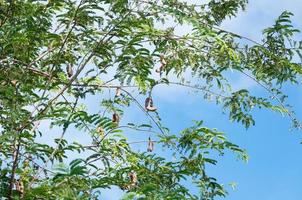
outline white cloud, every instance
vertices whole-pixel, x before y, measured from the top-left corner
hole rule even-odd
[[[302,24],[300,20],[302,17],[301,9],[302,11],[302,4],[301,0],[254,0],[249,2],[246,10],[239,12],[237,17],[231,19],[224,22],[222,26],[228,30],[232,31],[236,33],[241,34],[250,38],[260,41],[261,37],[261,33],[263,29],[273,24],[275,20],[282,12],[286,10],[294,13],[293,21],[297,26],[302,27]]]

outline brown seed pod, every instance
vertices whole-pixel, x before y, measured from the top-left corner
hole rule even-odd
[[[20,184],[19,180],[16,180],[15,185],[17,191],[21,190],[20,189]]]
[[[154,143],[151,139],[150,136],[148,140],[148,145],[147,150],[148,152],[152,152],[154,149]]]
[[[129,172],[128,174],[130,181],[130,182],[131,183],[127,184],[120,185],[120,188],[123,190],[130,190],[135,187],[137,186],[138,182],[137,174],[133,171]]]
[[[153,105],[153,101],[151,97],[147,97],[145,101],[145,109],[148,111],[153,112],[157,110],[157,108]]]
[[[24,186],[22,181],[18,179],[18,181],[17,179],[15,183],[16,191],[19,192],[21,198],[25,197],[24,196]]]
[[[121,94],[121,87],[117,87],[116,90],[116,92],[115,97],[119,97]]]
[[[156,72],[161,74],[159,75],[162,75],[162,73],[167,64],[167,63],[163,55],[160,56],[160,61],[161,65],[160,65],[159,69],[156,69]]]
[[[69,78],[71,78],[73,75],[73,71],[72,64],[68,64],[70,65],[67,65],[66,71]]]
[[[136,173],[132,171],[132,172],[129,173],[129,178],[132,186],[136,186],[138,182],[137,174]]]
[[[115,112],[112,116],[112,122],[115,122],[113,123],[119,124],[120,120],[120,118],[118,114],[116,113]]]
[[[145,108],[146,108],[151,105],[153,105],[153,100],[149,97],[147,97],[145,101]]]
[[[97,132],[101,135],[99,136],[103,137],[105,132],[104,133],[104,129],[100,126],[97,128]]]
[[[18,82],[18,80],[11,80],[11,84],[14,86],[16,86]]]
[[[167,64],[167,63],[163,55],[160,55],[160,61],[162,66],[166,66]]]

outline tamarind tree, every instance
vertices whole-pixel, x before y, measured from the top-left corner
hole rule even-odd
[[[238,11],[245,8],[248,0],[216,0],[202,1],[198,4],[176,0],[0,0],[0,158],[0,196],[5,199],[102,199],[102,190],[115,186],[125,191],[125,199],[196,199],[209,200],[224,196],[228,193],[218,179],[207,174],[206,166],[217,164],[216,155],[222,155],[229,150],[244,160],[248,158],[245,150],[227,140],[225,134],[211,127],[206,127],[203,121],[197,121],[179,133],[173,133],[162,123],[156,99],[152,95],[153,88],[165,85],[169,87],[181,86],[203,93],[203,97],[221,106],[223,112],[229,113],[230,120],[242,123],[246,129],[255,124],[252,114],[253,108],[264,108],[283,113],[291,119],[295,128],[301,127],[293,111],[285,104],[286,96],[281,89],[285,83],[299,84],[302,71],[300,59],[302,47],[300,41],[295,41],[294,36],[299,31],[292,26],[289,12],[283,12],[273,25],[264,30],[261,43],[222,29],[219,25],[227,18],[235,16]],[[267,92],[267,96],[253,96],[247,89],[232,90],[231,70],[253,80]],[[136,150],[127,137],[131,130],[146,133],[145,141],[133,141],[147,144],[145,149]],[[129,107],[138,109],[136,121],[128,121],[125,110]],[[77,130],[85,139],[77,141],[65,136],[67,132]],[[167,150],[171,156],[155,152],[154,148]],[[90,98],[94,98],[93,109],[88,109]],[[54,132],[59,133],[58,137],[50,139]],[[148,123],[140,123],[144,118]],[[50,125],[49,130],[44,124]]]

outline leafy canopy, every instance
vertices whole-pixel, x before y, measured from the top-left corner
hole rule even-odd
[[[300,123],[285,102],[286,96],[281,90],[285,83],[300,84],[301,71],[301,42],[295,40],[295,33],[300,32],[292,26],[289,12],[282,13],[273,26],[264,30],[262,41],[258,42],[222,29],[218,26],[227,18],[235,16],[238,11],[245,8],[248,0],[211,0],[197,4],[175,0],[0,0],[0,7],[0,140],[1,196],[8,199],[94,199],[101,198],[104,189],[116,186],[128,192],[124,199],[196,199],[209,200],[226,195],[225,188],[213,177],[209,176],[206,169],[211,165],[216,165],[217,156],[232,152],[247,161],[247,156],[244,150],[227,140],[225,134],[215,129],[206,127],[202,121],[196,121],[189,127],[178,133],[173,133],[161,122],[160,109],[156,109],[156,99],[152,97],[152,88],[167,85],[171,87],[185,87],[204,93],[204,100],[211,100],[220,105],[223,111],[229,114],[230,120],[241,123],[247,128],[255,124],[252,114],[253,108],[265,108],[280,112],[290,117],[295,128],[300,128]],[[232,90],[231,72],[235,72],[246,78],[254,81],[267,92],[267,96],[253,96],[247,89]],[[137,142],[148,144],[148,153],[143,150],[138,151],[129,143],[127,130],[147,132],[152,138]],[[141,123],[141,120],[127,121],[126,107],[141,109],[136,116],[141,119],[145,117],[151,123]],[[77,142],[65,136],[68,131],[75,131],[76,127],[86,141]],[[168,149],[171,156],[153,151],[154,145],[159,149]],[[93,109],[87,107],[92,97],[98,97]],[[60,133],[59,137],[49,141],[53,132]],[[117,92],[114,97],[106,95],[106,91]],[[46,124],[51,124],[52,129],[42,128]],[[145,108],[143,100],[148,97]]]

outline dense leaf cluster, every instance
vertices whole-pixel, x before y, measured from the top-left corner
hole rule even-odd
[[[176,134],[171,133],[161,122],[159,111],[152,113],[144,108],[142,98],[151,97],[153,88],[163,85],[173,87],[182,86],[202,92],[205,99],[213,99],[229,114],[230,120],[240,122],[247,128],[255,124],[252,114],[254,107],[273,109],[287,115],[294,121],[294,126],[299,128],[300,124],[293,113],[284,103],[286,96],[280,91],[285,82],[299,83],[301,72],[301,62],[297,62],[302,50],[301,42],[295,41],[294,34],[298,31],[291,24],[289,12],[285,12],[278,18],[273,26],[264,30],[261,43],[221,29],[219,25],[227,18],[235,16],[238,11],[245,8],[248,0],[211,0],[198,5],[176,0],[0,0],[0,178],[0,196],[6,199],[101,199],[104,189],[116,186],[128,193],[123,199],[196,199],[209,200],[226,195],[225,189],[215,178],[208,175],[206,168],[217,163],[217,155],[221,156],[230,150],[242,159],[248,160],[245,151],[228,141],[224,133],[204,126],[202,121],[194,122],[194,125]],[[127,138],[126,129],[150,133],[158,148],[169,149],[171,156],[134,150]],[[229,72],[235,72],[256,82],[269,93],[266,97],[254,96],[244,89],[233,91]],[[142,110],[137,116],[149,118],[150,124],[144,124],[123,120],[126,116],[125,108],[135,106]],[[90,142],[77,142],[65,137],[67,131],[75,131],[75,127]],[[88,98],[97,97],[98,101],[93,110],[87,108]],[[47,142],[41,138],[49,136],[52,132],[59,132],[59,137]],[[104,95],[107,90],[117,94],[113,97]],[[52,129],[40,128],[46,124],[51,124]],[[114,114],[114,121],[110,118]]]

